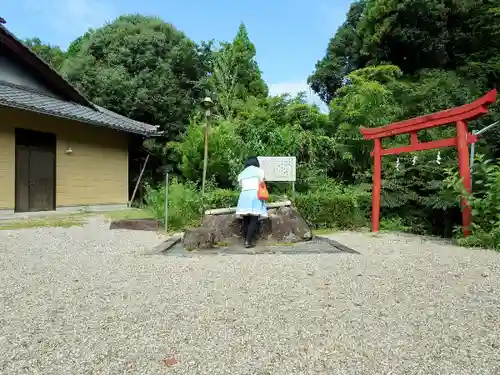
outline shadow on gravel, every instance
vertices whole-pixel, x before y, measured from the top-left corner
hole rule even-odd
[[[339,254],[343,253],[358,254],[360,253],[332,239],[320,236],[315,236],[311,241],[292,244],[264,245],[249,249],[244,248],[242,244],[220,245],[213,249],[209,249],[186,251],[180,242],[167,251],[161,253],[162,255],[187,257],[191,256],[208,255],[252,255],[275,254],[289,255],[302,254]]]

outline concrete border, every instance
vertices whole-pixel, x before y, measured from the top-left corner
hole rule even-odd
[[[342,244],[339,242],[331,238],[323,236],[318,236],[314,235],[312,240],[314,241],[315,240],[319,241],[324,242],[337,249],[343,252],[354,254],[360,254],[359,252]]]
[[[88,213],[94,213],[125,210],[129,208],[126,204],[105,204],[101,205],[77,206],[63,206],[57,207],[55,211],[21,212],[16,212],[13,210],[0,210],[0,220],[19,220],[48,217],[67,214]]]
[[[169,250],[173,247],[181,242],[183,238],[183,235],[174,235],[161,242],[161,243],[155,246],[149,253],[152,254],[160,254]]]

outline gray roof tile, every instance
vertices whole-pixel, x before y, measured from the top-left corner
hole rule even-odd
[[[93,125],[102,126],[126,132],[144,135],[157,135],[158,131],[156,126],[147,124],[133,120],[98,106],[95,109],[71,102],[62,100],[28,88],[22,87],[5,82],[0,82],[0,104],[5,106],[28,110],[58,117],[74,120]]]

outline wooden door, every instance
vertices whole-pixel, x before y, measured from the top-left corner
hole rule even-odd
[[[30,131],[22,129],[16,129],[16,203],[15,212],[40,211],[47,211],[55,209],[55,166],[56,138],[53,134]]]
[[[54,184],[55,170],[54,166],[55,158],[54,152],[48,150],[32,148],[30,151],[30,171],[29,210],[32,211],[49,211],[55,209],[54,198],[55,188]]]
[[[15,212],[26,212],[30,211],[29,202],[30,173],[30,150],[28,147],[20,146],[16,145],[15,166],[16,173],[15,176]]]

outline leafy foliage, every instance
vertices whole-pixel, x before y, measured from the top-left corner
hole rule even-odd
[[[308,78],[308,82],[314,90],[324,102],[328,104],[333,98],[336,92],[343,84],[345,76],[354,70],[364,66],[363,58],[360,54],[361,48],[361,42],[357,28],[366,5],[366,0],[358,0],[352,4],[347,15],[347,19],[334,36],[330,40],[327,48],[325,57],[321,60],[317,62],[315,72]]]
[[[99,29],[94,30],[72,44],[71,49],[72,53],[64,63],[61,71],[67,78],[72,83],[94,102],[126,116],[148,123],[159,125],[169,138],[175,138],[186,126],[197,102],[203,93],[197,82],[205,75],[198,51],[197,46],[182,33],[170,25],[157,18],[138,15],[121,16],[113,22]]]
[[[241,170],[242,161],[247,157],[253,155],[289,155],[298,157],[299,175],[306,180],[311,170],[327,170],[329,163],[328,156],[333,156],[332,142],[321,125],[328,123],[328,117],[316,108],[308,106],[302,98],[285,97],[258,99],[252,98],[241,108],[238,116],[232,120],[220,120],[210,122],[208,176],[213,178],[220,187],[235,188],[236,177]],[[181,142],[171,142],[168,147],[179,157],[179,170],[186,179],[197,181],[201,175],[203,153],[204,123],[192,122]],[[301,189],[300,183],[296,188]],[[323,160],[320,156],[326,156]]]
[[[24,43],[27,46],[55,70],[59,70],[61,67],[66,57],[64,52],[58,47],[43,43],[39,38],[31,38],[25,40]]]
[[[261,76],[261,72],[255,60],[256,50],[254,45],[249,39],[247,30],[244,24],[241,24],[237,33],[232,42],[221,42],[218,48],[212,48],[213,44],[205,44],[205,48],[209,48],[209,54],[207,58],[209,73],[207,80],[207,85],[211,94],[215,99],[219,114],[224,118],[229,120],[234,116],[236,111],[240,107],[250,98],[262,99],[268,96],[268,88]]]
[[[456,170],[450,169],[446,170],[446,186],[455,197],[461,194],[467,196],[468,201],[472,208],[472,213],[474,220],[470,229],[472,233],[469,237],[459,240],[461,244],[467,246],[479,246],[492,248],[500,251],[500,164],[484,158],[484,155],[478,155],[473,171],[473,193],[469,194],[464,191],[462,183]]]
[[[500,23],[497,0],[447,0],[441,1],[419,0],[367,0],[353,3],[344,23],[330,41],[325,57],[317,63],[315,72],[308,78],[313,89],[327,104],[335,96],[344,76],[351,71],[371,65],[388,64],[398,65],[405,74],[413,75],[424,69],[433,69],[454,70],[466,77],[482,80],[485,79],[490,87],[499,83],[500,71],[498,52],[500,48]]]

